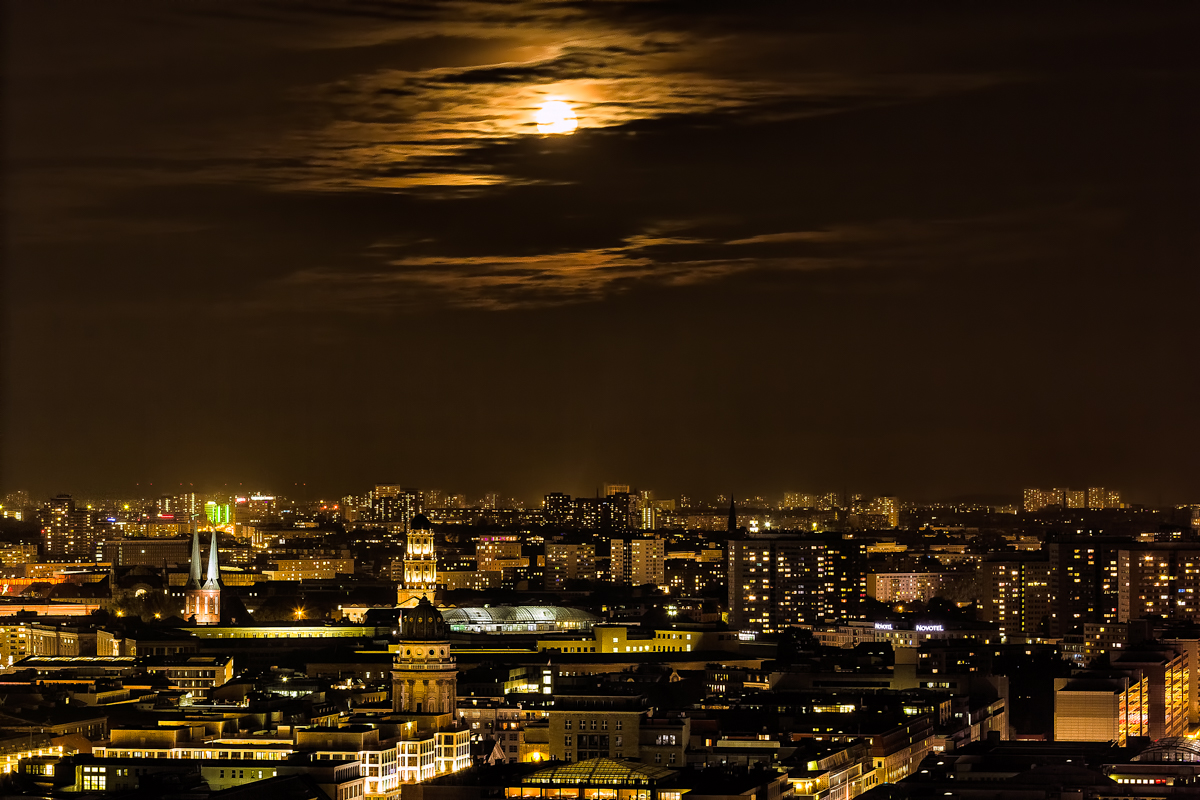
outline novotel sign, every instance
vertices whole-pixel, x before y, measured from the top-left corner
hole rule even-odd
[[[874,625],[874,629],[879,630],[893,630],[893,623],[875,622]]]
[[[939,624],[918,624],[914,626],[916,632],[943,632],[943,625]]]

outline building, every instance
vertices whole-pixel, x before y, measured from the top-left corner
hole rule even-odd
[[[403,605],[408,604],[417,599],[436,594],[437,585],[437,568],[434,535],[430,521],[422,514],[418,514],[412,520],[406,539],[404,566],[404,584],[398,591],[398,604]]]
[[[96,560],[110,563],[114,566],[138,566],[163,567],[185,563],[189,556],[188,538],[166,539],[136,538],[138,539],[120,539],[100,541]]]
[[[1049,540],[1044,549],[1049,551],[1050,577],[1050,605],[1048,619],[1048,635],[1059,638],[1085,622],[1119,622],[1119,551],[1130,546],[1129,540],[1125,538],[1068,534]]]
[[[545,589],[549,591],[559,589],[565,589],[568,581],[579,580],[593,580],[596,576],[596,565],[595,546],[589,543],[577,544],[560,544],[550,543],[545,546]]]
[[[1113,741],[1124,748],[1130,737],[1147,736],[1148,724],[1149,691],[1147,678],[1141,675],[1116,677],[1082,675],[1078,677],[1054,678],[1054,741]]]
[[[887,527],[892,529],[900,527],[900,503],[898,497],[888,496],[874,498],[868,508],[868,514],[877,515],[885,518]]]
[[[184,615],[186,619],[193,619],[197,625],[215,625],[221,622],[221,594],[222,586],[219,573],[217,545],[217,534],[213,532],[210,542],[210,551],[206,578],[201,583],[201,570],[200,547],[198,533],[193,533],[192,553],[189,577],[185,589],[185,606]]]
[[[276,561],[274,570],[264,570],[263,574],[268,576],[269,580],[278,581],[333,580],[339,575],[352,575],[355,570],[355,563],[353,558],[312,558],[308,559],[283,559]]]
[[[507,606],[492,605],[485,607],[459,607],[446,609],[441,614],[450,631],[457,633],[476,633],[499,634],[539,632],[537,633],[561,633],[577,631],[588,631],[601,620],[595,615],[581,609],[552,606]]]
[[[572,518],[573,506],[570,495],[555,492],[545,495],[543,503],[543,514],[545,522],[554,525],[564,525],[570,522]]]
[[[623,797],[627,800],[680,800],[685,790],[675,787],[672,779],[679,773],[666,767],[621,758],[599,757],[591,759],[558,765],[528,775],[504,789],[506,798],[611,798]]]
[[[867,575],[867,595],[884,603],[924,603],[938,595],[941,590],[946,576],[941,573],[875,573]]]
[[[38,558],[38,546],[34,544],[26,544],[3,542],[0,546],[0,567],[22,567],[27,564],[36,562]]]
[[[476,567],[478,571],[502,571],[506,568],[530,566],[528,559],[522,557],[522,543],[520,537],[509,535],[481,536],[476,547]]]
[[[1117,584],[1118,590],[1117,621],[1124,622],[1146,616],[1158,615],[1173,619],[1196,620],[1200,615],[1200,547],[1193,543],[1169,542],[1131,545],[1118,551]]]
[[[390,523],[399,523],[405,532],[409,531],[411,523],[421,511],[420,492],[392,484],[377,484],[371,494],[371,514],[375,522]]]
[[[549,728],[549,752],[552,760],[574,762],[597,758],[614,758],[637,759],[639,755],[641,721],[646,712],[641,706],[639,697],[606,696],[602,699],[582,697],[560,698],[548,712]]]
[[[503,575],[502,571],[489,571],[466,570],[462,571],[451,571],[439,573],[439,580],[444,588],[449,591],[464,589],[479,591],[501,587]]]
[[[613,582],[636,586],[651,584],[657,586],[667,586],[665,570],[665,540],[656,538],[611,539],[611,552],[610,571]]]
[[[70,495],[60,494],[50,500],[40,516],[44,552],[49,557],[81,556],[90,559],[95,555],[97,532],[93,515],[89,509],[76,507],[74,500]]]
[[[427,598],[423,596],[415,607],[404,611],[401,623],[401,632],[393,664],[393,711],[401,713],[436,714],[452,714],[456,712],[458,670],[450,651],[449,630],[442,616]]]
[[[980,564],[979,571],[984,590],[980,605],[980,619],[997,624],[1004,635],[1010,637],[1022,634],[1032,635],[1045,630],[1043,626],[1049,622],[1051,568],[1048,560],[1030,560],[1002,559],[998,558]]]
[[[862,540],[844,539],[839,535],[814,536],[779,534],[728,542],[728,582],[729,623],[734,629],[776,633],[792,625],[834,624],[862,618],[862,607],[866,594],[866,578],[862,567],[865,561],[865,544]]]
[[[1180,737],[1188,733],[1188,717],[1190,672],[1187,651],[1178,653],[1169,648],[1156,648],[1139,647],[1131,649],[1124,649],[1110,657],[1112,668],[1126,672],[1134,679],[1141,677],[1146,683],[1146,702],[1143,708],[1146,723],[1146,735],[1155,740],[1165,737]]]

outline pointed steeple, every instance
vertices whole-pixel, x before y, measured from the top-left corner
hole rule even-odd
[[[731,498],[728,523],[728,527],[727,528],[728,532],[734,532],[738,530],[736,504],[735,500],[731,493]]]
[[[193,539],[189,578],[185,588],[191,589],[194,588],[200,588],[201,582],[201,554],[198,533],[194,529],[193,534]]]
[[[211,540],[210,552],[208,562],[207,577],[203,588],[208,589],[213,589],[220,588],[220,582],[217,547],[217,535],[214,530]]]

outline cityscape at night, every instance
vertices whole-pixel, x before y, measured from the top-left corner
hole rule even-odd
[[[1200,796],[1200,340],[1190,319],[1200,293],[1200,3],[994,3],[650,0],[96,0],[39,0],[0,6],[0,191],[0,800],[1015,800],[1164,800]]]

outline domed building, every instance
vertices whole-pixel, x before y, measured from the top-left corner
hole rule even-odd
[[[393,682],[393,710],[398,713],[435,714],[456,714],[458,668],[450,649],[449,630],[438,609],[423,595],[417,605],[403,611],[398,648],[394,657]]]

